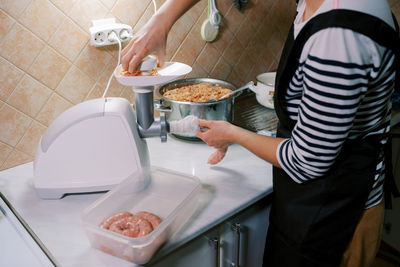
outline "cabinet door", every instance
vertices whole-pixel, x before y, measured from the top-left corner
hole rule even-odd
[[[177,267],[217,267],[217,262],[219,258],[219,236],[218,231],[214,230],[214,231],[208,233],[200,236],[184,245],[184,246],[178,249],[153,263],[151,262],[145,266],[164,267],[170,266]]]
[[[244,211],[230,220],[222,224],[220,228],[221,266],[226,267],[248,267],[255,267],[262,266],[265,243],[269,221],[270,202],[266,198],[248,208]]]

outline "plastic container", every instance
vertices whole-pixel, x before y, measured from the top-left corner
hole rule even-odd
[[[105,252],[137,264],[144,264],[148,262],[159,248],[163,244],[184,225],[193,214],[197,208],[198,198],[201,187],[200,181],[197,177],[179,173],[169,170],[156,167],[152,167],[133,174],[124,180],[118,185],[95,202],[84,211],[81,216],[82,222],[92,246]],[[145,211],[153,213],[161,218],[163,222],[150,233],[146,236],[135,238],[127,237],[99,227],[99,224],[107,217],[123,211],[128,211],[135,214],[140,211]]]

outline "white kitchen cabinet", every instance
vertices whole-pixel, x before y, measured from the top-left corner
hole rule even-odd
[[[256,203],[210,230],[169,254],[162,258],[148,264],[148,266],[161,267],[169,266],[180,267],[239,267],[247,267],[245,266],[255,267],[262,266],[263,254],[268,225],[270,207],[269,198],[267,197]],[[240,262],[237,266],[237,258]]]

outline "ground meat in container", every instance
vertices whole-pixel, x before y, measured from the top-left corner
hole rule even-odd
[[[129,212],[122,212],[111,216],[102,221],[102,222],[100,225],[100,227],[108,230],[113,223],[120,220],[124,218],[133,216],[133,214]]]
[[[111,231],[119,234],[134,238],[144,236],[150,233],[161,223],[161,219],[153,213],[143,211],[139,211],[136,215],[129,212],[121,212],[106,218],[100,223],[100,227]]]
[[[163,94],[163,97],[173,100],[177,101],[196,102],[205,102],[209,100],[214,99],[218,100],[224,95],[229,93],[233,90],[214,85],[209,83],[203,82],[197,84],[189,85],[180,87],[175,89],[169,90]]]
[[[130,217],[126,217],[119,220],[115,222],[110,226],[109,230],[123,235],[135,238],[135,237],[139,237],[144,236],[152,232],[153,228],[150,222],[146,220],[140,218],[136,216],[132,216]]]

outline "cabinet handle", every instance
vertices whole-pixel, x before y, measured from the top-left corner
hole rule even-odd
[[[235,257],[235,262],[232,262],[231,265],[233,267],[239,267],[240,261],[240,241],[241,235],[240,230],[241,232],[241,227],[240,223],[235,223],[233,224],[232,225],[232,229],[235,233],[235,249],[234,253]]]
[[[220,266],[220,241],[218,237],[212,237],[214,238],[209,238],[209,244],[213,247],[215,255],[215,266],[218,267]]]

